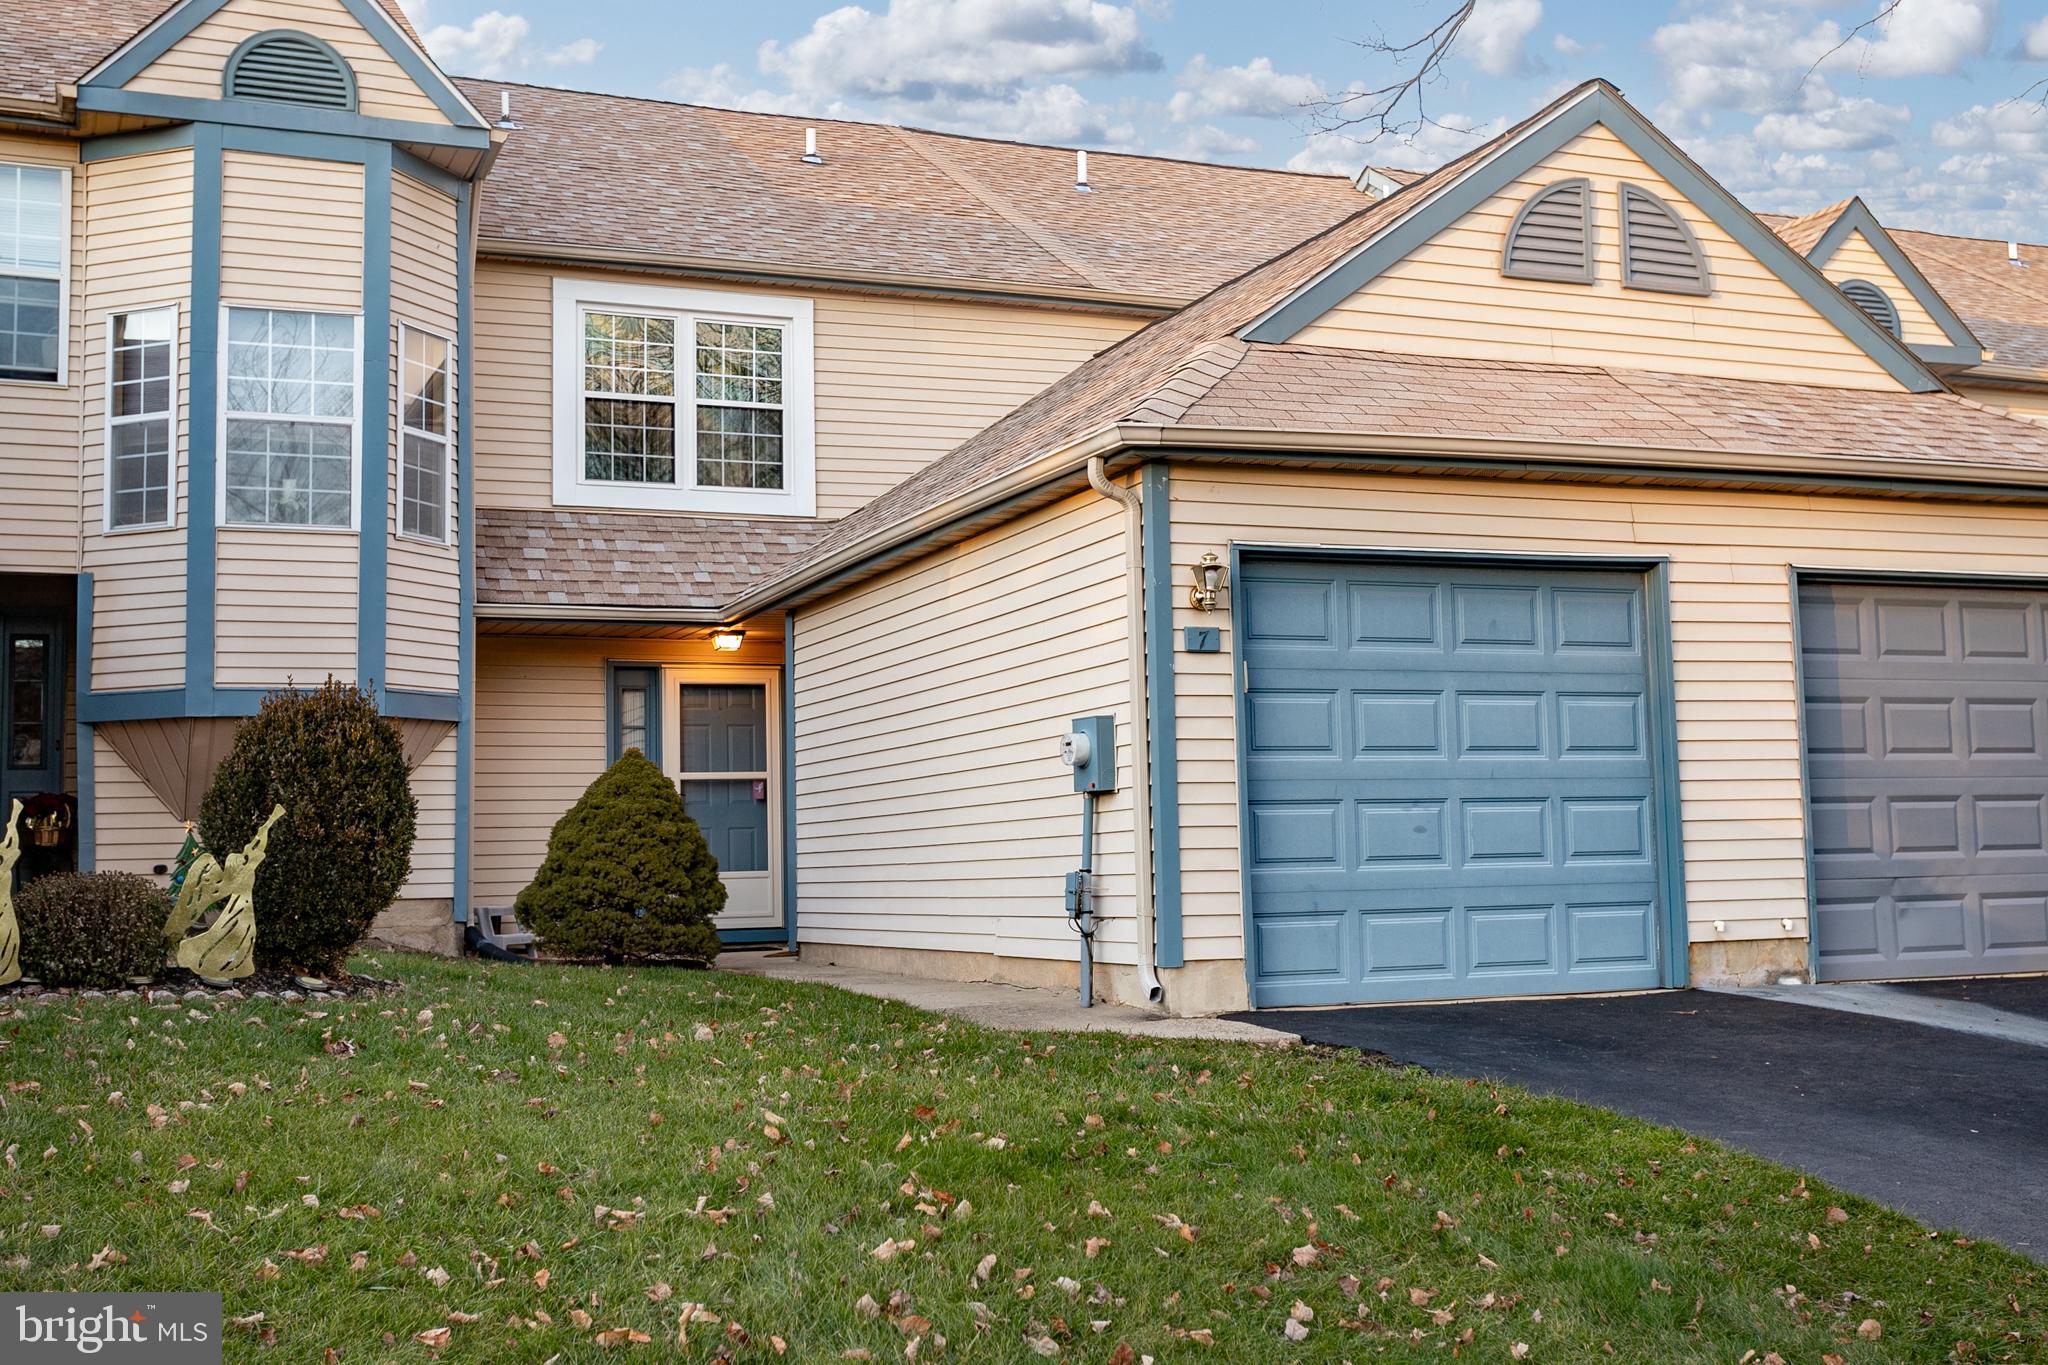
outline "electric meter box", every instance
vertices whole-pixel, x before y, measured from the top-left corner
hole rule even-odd
[[[1075,791],[1085,793],[1097,793],[1116,790],[1116,752],[1113,715],[1078,717],[1071,721],[1068,733],[1061,738],[1061,758],[1072,767]]]

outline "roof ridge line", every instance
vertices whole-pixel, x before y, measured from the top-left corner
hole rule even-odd
[[[955,182],[1093,288],[1109,291],[1113,286],[1068,249],[1056,236],[1036,223],[938,148],[924,146],[912,130],[889,124],[890,129],[905,146]]]

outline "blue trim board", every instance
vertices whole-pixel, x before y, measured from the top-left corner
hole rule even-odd
[[[1978,364],[1982,359],[1983,345],[1899,246],[1860,197],[1854,197],[1807,254],[1816,269],[1824,267],[1850,236],[1860,231],[1871,247],[1943,330],[1952,345],[1946,347],[1916,346],[1911,348],[1925,359],[1939,363]]]
[[[82,872],[94,871],[96,856],[96,812],[94,754],[94,729],[79,706],[74,726],[75,764],[77,779],[77,869]],[[94,580],[91,571],[81,571],[75,579],[74,676],[73,692],[80,697],[89,689],[92,672],[92,629],[94,606]]]
[[[392,181],[391,154],[388,144],[376,143],[366,147],[364,182],[362,349],[358,529],[358,683],[371,692],[381,712],[387,690],[387,631],[391,485],[390,422],[394,346],[391,309]]]
[[[87,164],[117,158],[192,147],[194,143],[194,127],[188,123],[133,132],[90,138],[80,144],[79,160]]]
[[[459,574],[457,751],[453,909],[456,923],[468,921],[472,868],[471,841],[471,806],[474,784],[475,694],[475,637],[474,498],[471,493],[473,390],[472,348],[474,245],[472,186],[464,181],[456,192],[458,278],[457,329],[456,476],[454,480]]]
[[[1944,388],[1913,352],[1844,296],[1810,264],[1740,204],[1603,81],[1589,93],[1531,129],[1465,177],[1407,215],[1239,334],[1249,342],[1286,343],[1307,325],[1596,124],[1603,126],[1912,392],[1936,392]]]
[[[1442,551],[1354,546],[1259,544],[1242,546],[1233,542],[1228,551],[1229,583],[1237,584],[1244,559],[1346,559],[1434,564],[1500,564],[1561,570],[1634,570],[1644,574],[1646,631],[1650,667],[1652,788],[1658,809],[1655,829],[1662,914],[1659,921],[1661,972],[1666,987],[1681,987],[1689,982],[1689,945],[1683,863],[1682,808],[1678,777],[1674,666],[1669,604],[1670,561],[1660,556],[1559,555],[1464,551]],[[1246,701],[1245,622],[1239,619],[1231,631],[1236,762],[1240,773],[1246,771]],[[1250,1004],[1259,1007],[1250,861],[1239,849],[1239,879],[1245,971]],[[1248,782],[1237,782],[1239,842],[1250,827]],[[1232,610],[1243,610],[1235,597]]]
[[[719,934],[721,943],[727,945],[759,945],[778,944],[784,941],[785,931],[780,928],[744,928],[740,929],[720,929]]]
[[[392,149],[394,169],[460,201],[464,200],[470,182],[443,170],[401,147]],[[461,213],[462,203],[458,202],[458,220]]]
[[[191,0],[132,41],[80,91],[82,109],[86,90],[101,92],[117,91],[227,5],[228,0]],[[374,0],[340,0],[343,5],[376,43],[394,60],[449,119],[460,126],[478,129],[482,127],[447,80],[412,47]]]
[[[798,918],[796,762],[794,649],[796,642],[796,613],[784,612],[783,663],[781,673],[781,703],[782,721],[781,770],[783,832],[782,847],[782,896],[787,948],[793,953],[799,950]]]
[[[265,696],[275,689],[251,688],[210,688],[203,699],[182,688],[134,690],[91,691],[81,686],[77,691],[78,718],[85,723],[189,717],[244,717],[256,715]],[[395,719],[427,719],[460,723],[464,699],[456,694],[387,690],[380,713]]]
[[[1183,967],[1181,810],[1178,791],[1176,698],[1174,682],[1173,577],[1168,465],[1154,461],[1142,466],[1140,477],[1145,653],[1145,682],[1151,763],[1151,805],[1155,942],[1154,961],[1158,968]]]
[[[81,110],[189,123],[211,123],[431,146],[440,146],[483,152],[491,146],[488,132],[480,128],[454,128],[444,125],[363,116],[349,112],[246,99],[207,99],[88,87],[80,89],[76,106]]]
[[[229,150],[367,165],[378,147],[388,148],[389,144],[379,139],[288,130],[271,127],[248,127],[228,125],[222,128],[223,147]]]
[[[188,358],[188,421],[185,435],[188,482],[186,537],[186,627],[184,683],[185,696],[206,715],[212,707],[216,618],[216,474],[219,450],[220,279],[221,275],[223,148],[221,128],[214,124],[194,126],[190,346]]]
[[[1240,777],[1235,783],[1242,955],[1249,1005],[1258,1007],[1258,941],[1253,929],[1253,900],[1251,858],[1245,856],[1246,832],[1250,829],[1249,784]],[[1245,741],[1248,731],[1247,698],[1248,666],[1245,654],[1245,630],[1243,619],[1234,619],[1227,633],[1231,663],[1230,688],[1233,711],[1233,749],[1238,774],[1245,772]],[[1231,590],[1231,615],[1236,618],[1244,600],[1235,592],[1244,559],[1241,546],[1234,541],[1226,548],[1227,584]]]

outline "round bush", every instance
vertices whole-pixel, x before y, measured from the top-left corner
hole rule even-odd
[[[715,959],[720,945],[712,918],[724,907],[726,891],[701,830],[686,812],[678,789],[639,750],[630,750],[599,777],[552,829],[544,864],[516,900],[517,918],[551,950],[570,956],[594,956],[612,959],[672,958],[707,964]]]
[[[256,958],[261,967],[323,974],[335,972],[378,914],[390,905],[408,874],[418,814],[397,729],[379,714],[370,693],[331,678],[317,691],[282,690],[265,697],[257,715],[242,723],[201,804],[199,831],[204,846],[222,861],[245,845],[276,805],[287,812],[272,830],[255,885]]]
[[[170,907],[164,891],[145,877],[123,872],[50,873],[16,892],[15,903],[21,938],[20,964],[24,975],[51,986],[117,987],[133,977],[152,976],[164,961],[163,931]]]

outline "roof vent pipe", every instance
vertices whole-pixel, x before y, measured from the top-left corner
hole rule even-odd
[[[2014,239],[2008,241],[2008,264],[2015,266],[2022,266],[2026,263],[2022,261],[2020,243]]]
[[[823,159],[818,151],[817,130],[813,128],[806,128],[804,136],[804,153],[800,159],[805,163],[814,165],[823,164]]]
[[[514,119],[512,115],[510,91],[501,91],[501,110],[495,126],[502,129],[516,129],[520,126]]]
[[[1092,186],[1089,182],[1088,155],[1087,150],[1076,150],[1075,187],[1078,192],[1092,192]]]

